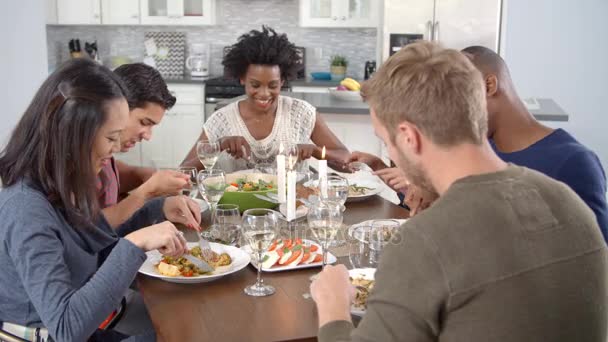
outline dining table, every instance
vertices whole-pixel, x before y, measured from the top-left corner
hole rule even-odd
[[[140,274],[137,279],[139,287],[158,336],[158,340],[167,342],[182,341],[315,341],[318,330],[318,319],[314,302],[309,295],[309,290],[312,276],[320,271],[320,267],[280,272],[263,272],[263,281],[275,287],[277,291],[272,295],[265,297],[254,297],[246,295],[243,290],[247,286],[255,283],[257,269],[250,265],[238,272],[230,274],[211,282],[192,284],[178,284]],[[379,196],[374,196],[359,202],[347,203],[343,218],[346,226],[373,219],[405,219],[410,215],[407,210],[388,201]],[[350,268],[348,254],[337,255],[337,263],[341,263]],[[191,232],[185,236],[190,241],[196,241],[197,235]]]

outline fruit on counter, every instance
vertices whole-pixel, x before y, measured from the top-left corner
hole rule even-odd
[[[348,91],[348,88],[343,85],[338,85],[340,86],[337,86],[336,90],[341,91]]]
[[[341,85],[345,87],[349,90],[354,91],[359,91],[361,87],[360,83],[355,80],[351,78],[346,78],[340,82],[340,86]]]

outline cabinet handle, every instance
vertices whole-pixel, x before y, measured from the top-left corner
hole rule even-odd
[[[92,16],[96,19],[99,19],[100,15],[96,13]]]
[[[335,16],[331,18],[334,20],[335,22],[338,18]]]
[[[346,20],[346,17],[344,16],[343,15],[341,19],[343,20]]]
[[[427,27],[427,35],[426,39],[429,41],[433,41],[433,24],[431,20],[429,20],[426,25]]]
[[[434,41],[439,42],[440,40],[440,28],[439,26],[440,22],[438,21],[436,21],[434,25],[434,38],[433,36]]]
[[[131,18],[136,19],[140,16],[137,14],[133,14],[132,13]]]

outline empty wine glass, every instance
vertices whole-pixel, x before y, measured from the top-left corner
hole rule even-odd
[[[226,181],[224,172],[221,170],[206,169],[199,172],[197,178],[198,188],[200,193],[203,198],[209,205],[211,212],[211,222],[213,223],[215,219],[215,208],[223,195],[226,187]],[[212,231],[211,233],[212,227],[203,233],[206,239],[212,238]]]
[[[243,215],[241,228],[243,235],[253,254],[254,259],[257,259],[257,279],[256,283],[245,288],[244,291],[247,295],[254,296],[267,296],[275,293],[275,287],[263,283],[261,273],[263,256],[266,251],[278,233],[278,215],[275,211],[268,209],[249,209],[244,212]]]
[[[230,204],[217,204],[215,211],[215,220],[213,224],[212,230],[215,234],[215,240],[224,244],[233,245],[238,239],[240,227],[241,219],[238,205]]]
[[[197,155],[200,161],[206,170],[212,170],[219,156],[220,152],[220,147],[219,143],[206,140],[202,140],[197,142]]]
[[[180,167],[176,170],[179,172],[185,174],[189,176],[189,182],[190,188],[188,189],[182,189],[181,191],[182,195],[185,195],[191,198],[196,198],[197,196],[197,169],[193,167]]]
[[[330,202],[318,202],[309,209],[307,218],[309,229],[312,233],[314,238],[322,247],[323,259],[323,267],[327,265],[327,256],[328,248],[331,242],[336,236],[342,225],[343,218],[341,209],[338,204]]]

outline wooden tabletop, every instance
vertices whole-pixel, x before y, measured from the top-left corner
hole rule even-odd
[[[276,294],[266,297],[249,297],[242,290],[256,281],[256,270],[250,265],[241,271],[212,282],[199,284],[176,284],[141,275],[138,277],[139,285],[160,341],[316,341],[317,327],[316,311],[312,299],[306,299],[302,295],[309,292],[310,276],[318,272],[320,268],[274,273],[263,273],[263,281],[276,287]],[[344,218],[345,224],[352,224],[371,219],[390,218],[407,218],[407,211],[377,196],[376,196],[365,201],[356,203],[348,203]]]

